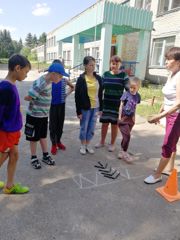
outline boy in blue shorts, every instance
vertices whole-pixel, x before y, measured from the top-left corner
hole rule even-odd
[[[52,82],[57,83],[61,80],[63,76],[70,77],[65,71],[63,65],[56,63],[52,63],[48,69],[48,73],[42,76],[38,79],[34,81],[33,85],[29,91],[27,97],[26,95],[25,100],[30,101],[29,106],[27,111],[25,128],[26,140],[30,141],[31,159],[31,164],[34,169],[41,169],[41,164],[38,158],[36,153],[37,147],[37,142],[40,141],[41,148],[43,153],[42,161],[49,165],[54,165],[55,161],[51,157],[48,152],[47,141],[48,118],[51,101],[51,96]]]
[[[4,162],[8,159],[7,174],[7,181],[5,185],[4,182],[0,181],[0,188],[3,188],[3,192],[6,194],[21,194],[29,192],[29,188],[20,184],[14,184],[14,177],[16,169],[18,158],[18,145],[20,137],[20,131],[22,127],[22,116],[20,110],[20,101],[18,92],[16,86],[16,81],[22,81],[26,78],[27,74],[31,68],[30,62],[22,55],[16,54],[11,57],[8,62],[8,73],[6,77],[0,84],[0,168]]]

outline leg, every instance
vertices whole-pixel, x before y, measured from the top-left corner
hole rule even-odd
[[[36,156],[37,146],[37,141],[30,141],[30,146],[31,156]]]
[[[126,152],[128,148],[130,140],[130,129],[128,124],[122,124],[124,125],[120,126],[120,131],[122,135],[121,148],[124,149],[122,150]]]
[[[7,167],[7,181],[6,186],[9,190],[14,184],[14,177],[16,169],[16,167],[18,159],[18,146],[16,145],[10,150],[9,155],[9,159]]]
[[[57,115],[58,114],[57,118],[58,116],[58,121],[57,136],[57,143],[60,143],[61,141],[61,139],[63,131],[64,124],[65,114],[65,103],[61,104],[60,105],[58,111]]]
[[[43,153],[47,153],[48,152],[47,139],[48,138],[41,138],[40,141],[41,148]]]
[[[101,142],[100,142],[103,146],[105,143],[105,141],[108,129],[109,123],[102,123],[101,134]]]
[[[58,113],[58,106],[54,105],[51,105],[50,110],[49,119],[49,123],[50,137],[52,144],[52,145],[56,145],[57,141],[56,136],[57,138],[56,134],[58,130],[57,127],[58,129],[58,119],[57,115],[58,117],[57,111]]]
[[[174,168],[175,160],[176,156],[176,152],[172,152],[170,159],[167,165],[163,171],[163,173],[167,173],[169,175],[172,171]]]
[[[4,153],[0,153],[0,168],[8,157],[9,155],[9,153],[6,153],[2,152]]]
[[[180,114],[175,114],[172,114],[166,117],[166,131],[162,148],[162,156],[160,160],[159,165],[154,175],[152,175],[148,177],[143,181],[146,183],[151,183],[149,184],[155,183],[159,181],[161,181],[161,175],[163,170],[164,170],[168,163],[173,153],[176,148],[176,145],[179,139],[180,134],[180,130],[179,126],[180,122]]]
[[[116,136],[117,138],[117,133],[118,129],[116,124],[111,124],[111,145],[114,145],[115,144]]]
[[[94,151],[92,147],[90,146],[90,142],[92,139],[94,135],[95,125],[96,127],[97,114],[97,110],[95,109],[91,109],[90,111],[90,115],[87,131],[86,146],[87,153],[88,152],[92,154],[94,153]]]
[[[96,124],[97,116],[96,114],[97,110],[95,109],[91,109],[90,111],[90,115],[88,120],[87,133],[86,140],[87,142],[85,143],[89,144],[92,139],[94,135],[94,132]]]
[[[82,119],[80,121],[80,131],[79,138],[81,142],[80,153],[84,155],[86,154],[86,146],[87,130],[89,118],[89,114],[90,115],[89,111],[82,110]]]

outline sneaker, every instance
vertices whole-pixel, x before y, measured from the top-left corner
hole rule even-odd
[[[60,142],[60,143],[57,144],[57,147],[62,150],[66,150],[66,149],[65,145]]]
[[[0,188],[1,190],[4,186],[6,184],[2,181],[0,181]]]
[[[149,184],[154,184],[158,182],[162,181],[162,176],[158,177],[160,178],[155,178],[153,177],[155,176],[152,175],[148,176],[148,177],[144,179],[144,183]]]
[[[86,148],[87,152],[91,154],[94,154],[94,152],[93,148],[89,145],[87,145]]]
[[[111,144],[110,144],[108,148],[109,153],[110,152],[113,152],[115,150],[115,146]]]
[[[51,159],[53,158],[49,155],[48,155],[44,157],[43,155],[42,161],[48,165],[55,165],[55,163],[54,159]]]
[[[33,158],[32,160],[31,158],[31,164],[34,169],[40,169],[41,168],[41,164],[39,160],[37,158]]]
[[[128,152],[124,152],[123,160],[124,160],[128,163],[132,163],[134,159],[130,156]]]
[[[101,148],[105,146],[105,145],[101,143],[97,143],[95,146],[95,148]]]
[[[122,149],[120,152],[119,150],[118,157],[119,159],[123,159],[124,157],[124,153],[125,153]]]
[[[52,145],[51,150],[52,155],[56,155],[57,151],[57,146],[56,145]]]
[[[13,187],[9,189],[5,187],[3,190],[4,193],[7,194],[24,194],[28,192],[29,192],[29,188],[25,186],[23,186],[20,184],[16,184],[14,185],[13,186]]]
[[[80,149],[80,153],[83,155],[87,154],[86,153],[86,146],[85,145],[81,145]]]

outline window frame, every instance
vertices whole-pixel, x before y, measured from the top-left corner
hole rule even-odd
[[[157,17],[160,16],[170,13],[176,11],[180,10],[180,4],[178,7],[174,8],[172,8],[173,4],[174,3],[172,2],[176,0],[167,0],[169,1],[168,7],[168,10],[166,11],[160,11],[160,7],[161,1],[164,1],[165,4],[165,0],[160,0],[158,3]]]
[[[155,38],[152,40],[152,44],[150,61],[149,68],[165,68],[164,59],[164,57],[167,46],[169,46],[173,47],[175,45],[175,41],[176,37],[175,35],[171,35],[173,36],[169,36],[161,38]],[[162,42],[162,45],[160,57],[160,63],[159,65],[155,64],[153,64],[155,51],[155,44],[158,43],[159,40],[159,43]],[[171,38],[174,38],[174,41],[168,42],[166,41]]]

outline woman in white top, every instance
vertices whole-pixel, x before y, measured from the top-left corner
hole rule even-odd
[[[166,60],[166,67],[171,73],[165,85],[162,90],[164,97],[164,104],[159,114],[156,115],[148,122],[153,123],[158,123],[161,118],[166,117],[166,128],[164,140],[162,148],[162,155],[160,160],[159,165],[155,173],[144,179],[144,183],[152,184],[156,183],[162,180],[162,175],[161,177],[162,172],[168,163],[170,159],[175,155],[176,150],[176,146],[180,136],[180,47],[173,47],[165,54]]]

